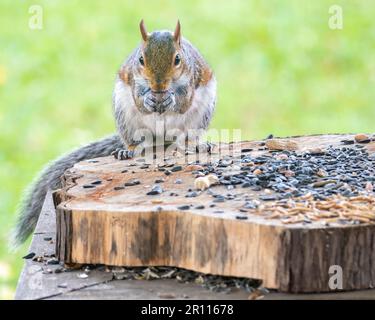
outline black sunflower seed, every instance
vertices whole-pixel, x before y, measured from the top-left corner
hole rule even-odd
[[[152,191],[147,192],[147,195],[157,195],[162,193],[163,191],[160,185],[154,185],[151,190]]]
[[[35,255],[35,253],[33,252],[31,252],[26,255],[21,258],[23,259],[32,259]]]
[[[190,205],[180,205],[182,206],[178,206],[177,209],[182,210],[186,210],[190,209]]]
[[[246,220],[249,218],[246,216],[239,215],[235,217],[236,219],[241,220]]]
[[[82,187],[86,189],[93,188],[95,188],[95,185],[83,185]]]
[[[125,184],[124,182],[124,186],[132,186],[139,185],[140,183],[140,181],[136,179],[134,179],[134,180],[126,182]]]
[[[195,191],[190,191],[192,192],[189,192],[184,196],[188,198],[194,197],[196,197],[200,194],[199,193]]]
[[[175,166],[170,170],[173,172],[181,171],[182,170],[182,166],[180,165],[176,166]]]

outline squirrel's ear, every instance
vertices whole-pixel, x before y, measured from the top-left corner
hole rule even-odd
[[[180,22],[178,19],[177,24],[175,28],[174,35],[174,39],[179,45],[180,43],[181,33],[181,29]]]
[[[148,38],[148,34],[145,27],[143,18],[140,23],[140,30],[142,37],[142,39],[146,42]]]

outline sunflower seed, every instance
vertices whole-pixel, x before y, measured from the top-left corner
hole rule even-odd
[[[32,259],[35,255],[35,253],[33,252],[31,252],[26,255],[21,258],[23,259]]]
[[[147,195],[157,195],[162,193],[163,191],[160,185],[154,185],[151,190],[152,191],[147,192]]]
[[[182,206],[178,206],[177,209],[182,210],[186,210],[190,209],[190,205],[180,205]]]

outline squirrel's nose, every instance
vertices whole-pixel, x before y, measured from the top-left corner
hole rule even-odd
[[[168,82],[164,80],[155,79],[155,80],[151,82],[151,90],[156,93],[160,92],[164,92],[168,90],[167,89]]]

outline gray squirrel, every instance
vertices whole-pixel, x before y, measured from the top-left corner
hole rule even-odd
[[[18,220],[13,235],[12,241],[14,246],[18,246],[25,241],[35,228],[48,189],[55,190],[61,187],[61,177],[65,171],[80,161],[113,154],[118,160],[127,159],[138,155],[142,141],[135,139],[137,130],[142,129],[148,130],[154,137],[160,134],[158,130],[158,124],[162,122],[164,126],[164,131],[176,129],[183,132],[193,129],[200,130],[207,129],[215,107],[216,99],[216,80],[211,69],[195,47],[181,36],[180,22],[178,21],[174,32],[166,31],[156,31],[148,33],[142,20],[140,24],[140,30],[142,38],[141,43],[132,53],[121,66],[116,79],[113,94],[113,113],[116,121],[117,133],[82,147],[52,162],[41,172],[35,181],[28,189],[20,206]]]

